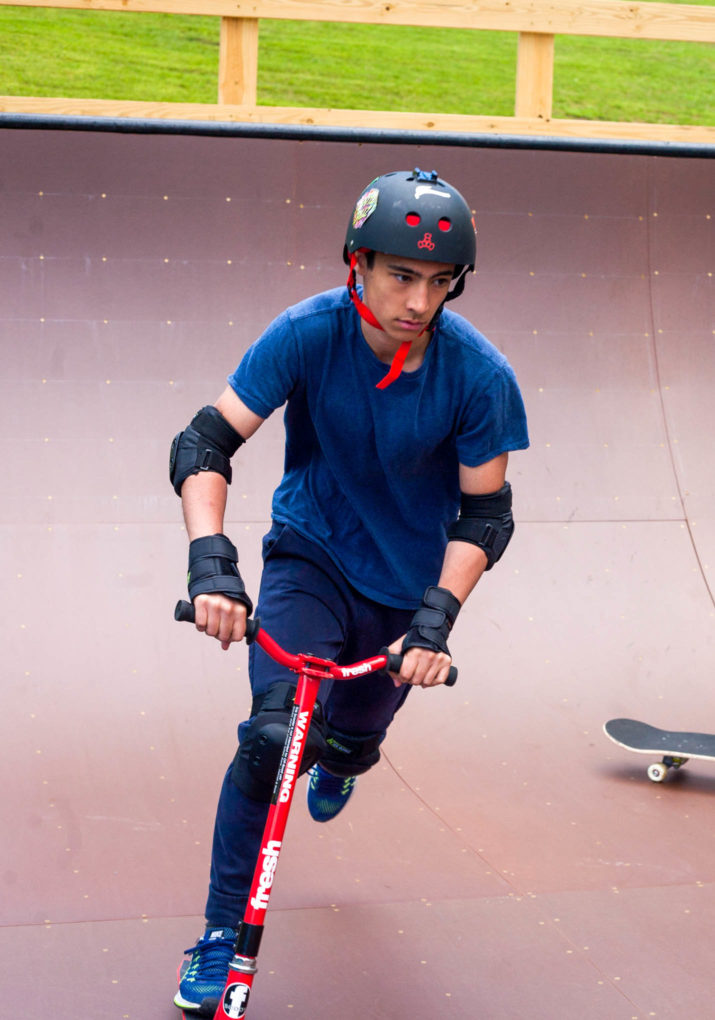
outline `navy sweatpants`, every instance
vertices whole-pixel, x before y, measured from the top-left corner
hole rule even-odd
[[[371,657],[405,633],[415,612],[382,606],[362,596],[345,579],[324,551],[285,525],[275,524],[264,540],[264,566],[256,612],[267,633],[289,652],[306,652],[343,664]],[[223,781],[216,816],[206,917],[210,925],[237,927],[244,911],[269,805],[253,800],[240,791],[231,778],[230,766]],[[343,681],[325,681],[318,692],[327,723],[345,734],[359,738],[379,735],[381,739],[411,688],[406,684],[397,689],[387,674],[379,673]],[[263,693],[277,681],[296,680],[296,676],[274,662],[254,643],[249,650],[249,671],[253,696]],[[238,726],[239,741],[245,732],[248,720]]]

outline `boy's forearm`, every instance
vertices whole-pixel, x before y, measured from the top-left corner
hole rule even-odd
[[[481,548],[468,542],[456,541],[450,541],[447,546],[438,585],[449,590],[459,601],[462,606],[485,571],[487,564],[487,557]]]
[[[223,532],[225,511],[227,498],[227,484],[222,476],[213,472],[203,472],[185,479],[181,493],[183,514],[189,540]]]

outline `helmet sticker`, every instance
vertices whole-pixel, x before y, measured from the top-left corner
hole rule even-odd
[[[377,206],[379,194],[379,189],[375,188],[371,188],[361,196],[356,205],[353,216],[353,228],[358,229],[363,226],[366,221],[374,212]]]
[[[434,241],[430,232],[426,232],[421,240],[417,242],[417,247],[421,249],[426,249],[432,252],[436,246]]]
[[[441,198],[450,199],[451,195],[449,192],[421,184],[415,187],[415,200],[426,194],[436,196]]]

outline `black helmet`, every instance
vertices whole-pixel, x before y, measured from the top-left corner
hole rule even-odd
[[[476,241],[474,220],[466,201],[457,190],[439,177],[436,171],[426,172],[417,168],[412,171],[395,171],[375,178],[363,191],[352,212],[346,235],[344,258],[349,265],[351,255],[363,249],[429,261],[455,264],[457,277],[466,268],[473,271],[476,254]]]

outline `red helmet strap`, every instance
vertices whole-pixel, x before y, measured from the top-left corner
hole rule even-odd
[[[347,286],[351,299],[360,316],[369,324],[383,332],[384,329],[370,309],[360,298],[357,292],[356,278],[357,252],[352,252],[350,256]],[[399,377],[411,347],[411,341],[403,341],[396,352],[387,375],[376,384],[376,388],[385,389]]]
[[[403,341],[398,349],[392,361],[388,374],[376,384],[376,388],[385,389],[400,375],[406,359],[411,347],[411,341]]]
[[[347,283],[347,287],[352,301],[361,317],[372,326],[380,330],[384,331],[384,329],[372,312],[364,303],[360,298],[357,292],[356,280],[357,252],[350,253],[349,272]]]

